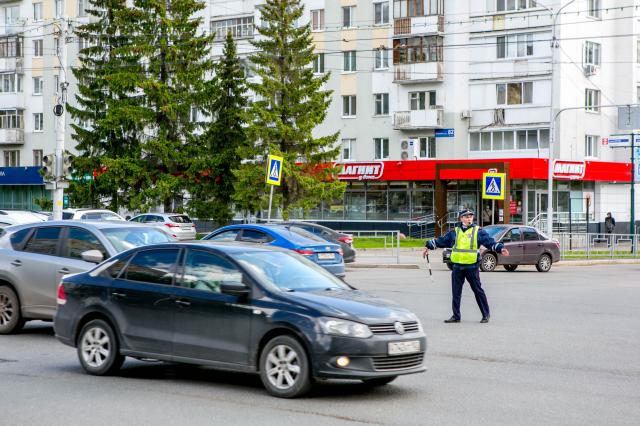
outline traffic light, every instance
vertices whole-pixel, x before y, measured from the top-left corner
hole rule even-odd
[[[73,171],[73,162],[74,156],[67,151],[66,150],[63,154],[62,165],[62,178],[64,179],[68,179],[70,178]]]
[[[43,157],[42,162],[42,166],[41,173],[45,180],[51,180],[51,181],[55,179],[55,154],[48,154]]]

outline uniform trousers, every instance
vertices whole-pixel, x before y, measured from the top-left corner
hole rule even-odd
[[[478,267],[457,268],[454,266],[452,273],[452,302],[453,316],[457,319],[461,319],[460,311],[461,295],[465,279],[468,281],[475,296],[476,301],[484,318],[488,317],[490,313],[489,307],[486,295],[481,286]]]

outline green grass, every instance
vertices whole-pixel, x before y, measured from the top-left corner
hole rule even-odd
[[[379,248],[385,248],[385,236],[375,237],[362,237],[354,236],[354,240],[353,244],[356,249]],[[417,239],[408,238],[400,240],[400,248],[424,247],[425,239]],[[391,248],[391,237],[386,235],[386,248]],[[394,240],[393,245],[394,249],[396,243]]]

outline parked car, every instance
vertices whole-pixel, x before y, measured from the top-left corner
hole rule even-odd
[[[297,226],[278,224],[243,224],[239,225],[232,225],[220,228],[207,235],[202,239],[219,242],[226,242],[235,241],[248,243],[261,244],[293,250],[318,264],[339,277],[345,276],[345,269],[342,250],[338,244],[331,243]]]
[[[353,236],[349,234],[339,232],[325,226],[310,222],[285,222],[284,225],[291,225],[299,227],[320,237],[326,240],[340,245],[343,251],[344,262],[347,263],[355,262],[356,256],[356,251],[353,247]]]
[[[97,209],[82,208],[78,209],[67,209],[63,210],[62,215],[62,220],[90,220],[113,221],[126,221],[123,217],[109,210],[103,209]]]
[[[40,222],[48,220],[46,214],[42,214],[37,212],[26,210],[0,210],[0,229],[13,225]]]
[[[188,215],[176,213],[145,213],[136,216],[130,219],[131,222],[143,223],[147,225],[163,227],[171,236],[179,240],[192,240],[196,239],[196,227]]]
[[[535,265],[539,272],[548,272],[551,268],[552,264],[560,260],[560,245],[558,241],[549,237],[532,227],[516,225],[491,225],[482,228],[497,241],[503,243],[511,255],[507,257],[482,247],[480,251],[481,260],[480,265],[481,270],[487,272],[494,271],[497,265],[502,265],[508,271],[515,271],[519,265]],[[443,254],[443,261],[451,270],[452,266],[450,261],[451,249],[444,249]]]
[[[266,391],[275,396],[288,398],[300,396],[309,390],[314,379],[356,379],[373,386],[384,385],[399,376],[424,371],[423,360],[427,342],[418,318],[413,313],[395,304],[354,289],[303,256],[287,250],[255,245],[201,242],[164,244],[130,250],[106,261],[91,271],[64,277],[58,288],[58,308],[54,323],[55,335],[62,342],[76,348],[80,364],[91,375],[107,375],[119,369],[126,356],[203,365],[226,370],[259,374]]]
[[[65,274],[86,271],[105,259],[125,250],[142,245],[176,241],[165,233],[153,227],[113,221],[74,222],[64,221],[48,221],[33,224],[12,226],[0,231],[0,334],[6,334],[20,330],[25,321],[36,319],[52,320],[56,306],[56,286]]]

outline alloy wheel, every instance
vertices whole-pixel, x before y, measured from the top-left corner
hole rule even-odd
[[[8,295],[0,293],[0,326],[4,326],[8,324],[12,319],[14,315],[14,307],[12,302]]]
[[[294,349],[286,345],[281,344],[272,348],[268,354],[266,360],[266,374],[269,381],[274,387],[283,390],[291,389],[296,383],[301,371],[299,356]]]
[[[105,330],[99,327],[92,327],[85,332],[81,342],[81,351],[83,359],[88,366],[95,368],[99,368],[108,360],[111,349],[111,343],[108,335]]]
[[[486,254],[486,255],[482,257],[481,266],[483,271],[490,272],[494,270],[497,264],[497,260],[495,256],[491,254]]]

